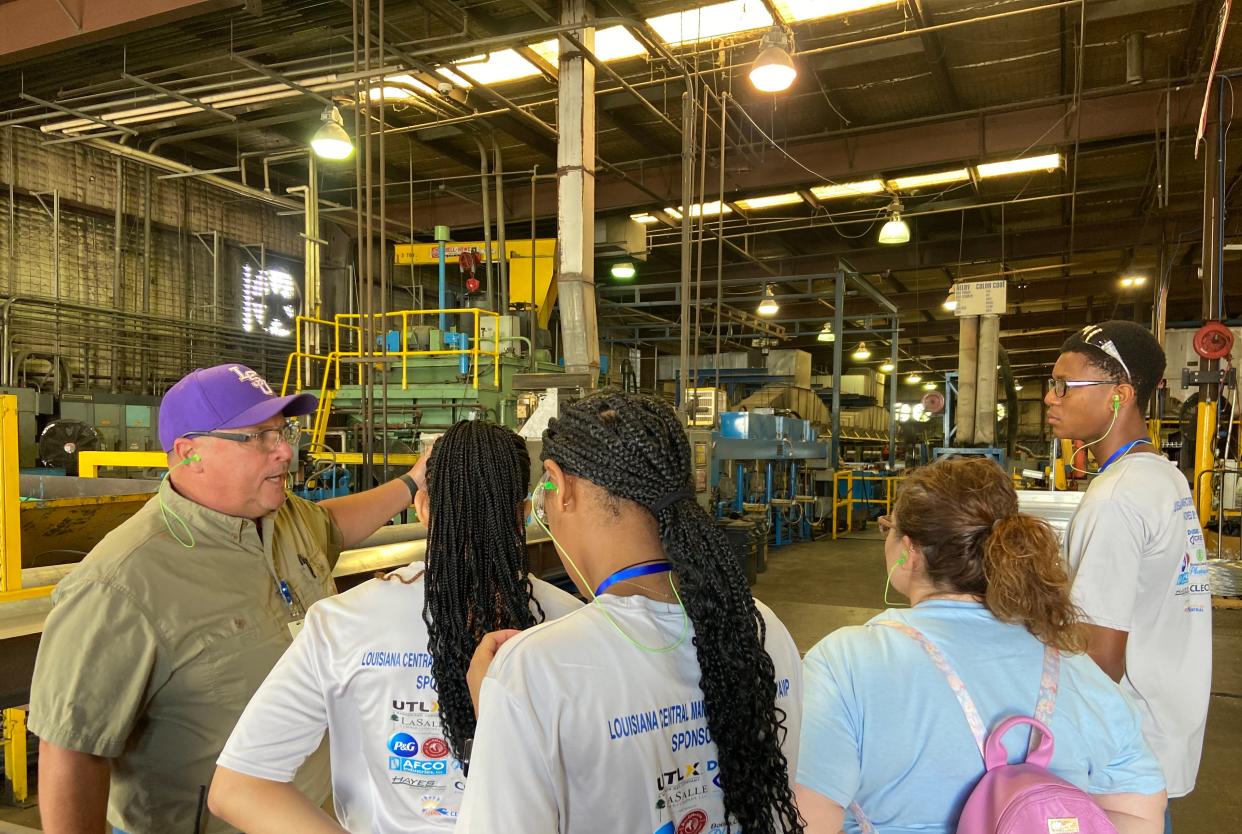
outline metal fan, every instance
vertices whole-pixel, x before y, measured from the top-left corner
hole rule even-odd
[[[77,473],[78,452],[99,450],[101,445],[100,437],[92,427],[80,421],[72,419],[58,419],[49,423],[40,434],[38,445],[39,457],[45,466],[64,469],[67,474],[73,475]]]

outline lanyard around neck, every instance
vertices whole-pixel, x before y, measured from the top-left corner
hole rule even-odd
[[[608,588],[617,583],[626,580],[654,574],[672,571],[672,566],[669,562],[661,560],[657,562],[652,562],[626,567],[615,572],[603,580],[595,590],[594,595],[597,597],[605,593]]]
[[[1136,439],[1114,451],[1100,467],[1097,474],[1102,474],[1111,464],[1137,446],[1143,444],[1150,444],[1151,440],[1145,437]]]

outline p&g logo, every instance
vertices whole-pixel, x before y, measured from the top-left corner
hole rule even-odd
[[[416,756],[419,749],[418,741],[412,736],[407,733],[400,733],[393,735],[387,746],[391,752],[398,757],[409,758]]]

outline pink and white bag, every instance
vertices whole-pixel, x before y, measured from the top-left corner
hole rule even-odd
[[[1045,647],[1042,679],[1034,717],[1013,716],[1002,721],[990,734],[986,732],[978,711],[963,682],[938,647],[920,631],[906,624],[888,620],[876,623],[902,632],[921,645],[944,676],[959,702],[985,764],[985,772],[968,797],[958,821],[957,834],[1117,834],[1117,830],[1104,812],[1087,793],[1047,770],[1053,754],[1054,739],[1047,725],[1054,711],[1059,677],[1060,653],[1053,647]],[[1024,723],[1039,732],[1039,743],[1030,749],[1024,762],[1010,765],[1003,741],[1004,734]],[[876,829],[855,802],[850,808],[864,834],[874,834]]]

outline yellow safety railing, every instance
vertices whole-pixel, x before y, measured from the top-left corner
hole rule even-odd
[[[854,483],[859,482],[878,481],[884,484],[884,514],[890,516],[900,483],[906,476],[892,476],[883,474],[859,472],[847,469],[834,471],[832,485],[832,539],[837,539],[843,534],[838,531],[839,511],[844,509],[846,518],[846,531],[852,530],[853,508],[857,504],[874,506],[882,502],[877,498],[864,497],[860,498],[854,496]],[[843,482],[847,485],[843,496],[839,486]]]
[[[167,468],[167,453],[160,451],[83,451],[78,454],[78,477],[89,478],[96,478],[100,468],[111,467]]]
[[[50,593],[50,588],[23,589],[21,579],[20,485],[19,474],[17,397],[7,394],[0,397],[0,602],[25,599]],[[5,780],[9,783],[15,802],[24,803],[28,796],[26,710],[18,708],[3,709],[0,740],[4,747]]]
[[[400,351],[368,352],[365,356],[377,360],[401,360],[403,390],[409,387],[409,365],[406,358],[422,356],[469,356],[472,369],[472,385],[477,391],[479,384],[481,357],[492,357],[493,385],[499,387],[501,346],[499,335],[499,313],[473,308],[450,308],[446,309],[405,310],[368,314],[352,313],[336,315],[331,321],[310,316],[297,316],[295,323],[295,350],[288,356],[281,387],[281,396],[289,394],[291,381],[296,392],[302,392],[310,382],[308,376],[312,367],[319,363],[323,365],[322,379],[318,393],[319,404],[312,421],[311,438],[313,444],[324,444],[332,402],[341,385],[341,361],[346,358],[364,359],[361,341],[364,320],[371,321],[376,333],[385,333],[395,326],[400,334]],[[470,347],[434,350],[410,350],[408,340],[409,320],[439,315],[471,315],[473,322]],[[302,334],[312,328],[332,327],[332,349],[326,353],[311,353]],[[495,318],[494,337],[491,350],[480,350],[483,316]]]

